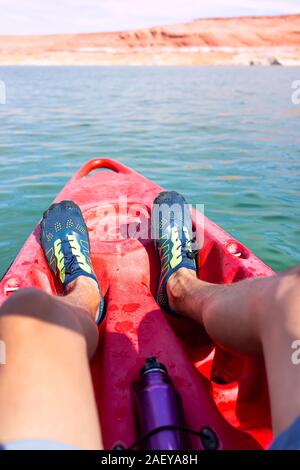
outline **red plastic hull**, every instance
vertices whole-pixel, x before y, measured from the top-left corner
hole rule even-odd
[[[161,188],[142,176],[117,162],[106,159],[97,159],[89,162],[74,176],[55,200],[72,199],[81,206],[90,234],[93,265],[106,294],[107,314],[105,322],[101,328],[101,339],[98,350],[91,366],[105,449],[112,449],[117,442],[129,446],[137,438],[131,396],[131,385],[136,379],[146,357],[154,355],[166,365],[176,387],[183,399],[186,422],[189,427],[199,430],[204,426],[210,426],[217,433],[221,449],[245,449],[266,448],[271,442],[270,416],[264,367],[259,359],[239,357],[222,351],[214,346],[200,327],[185,319],[176,320],[164,314],[155,301],[154,297],[159,271],[159,261],[151,240],[119,239],[118,234],[126,229],[128,222],[143,216],[134,214],[135,204],[144,204],[147,208],[145,217],[149,218],[152,202]],[[206,218],[204,228],[204,243],[198,261],[200,277],[205,280],[220,283],[231,283],[248,277],[273,275],[273,271],[247,249]],[[59,294],[48,269],[39,242],[39,227],[35,228],[0,284],[0,304],[15,290],[23,287],[34,286],[50,293]],[[103,242],[97,235],[100,220],[112,204],[118,212],[118,222],[109,235],[110,239]],[[120,198],[126,195],[131,214],[123,213],[118,204]],[[193,441],[193,449],[202,449],[201,444],[196,437]],[[112,170],[98,172],[90,173],[97,168]],[[222,381],[222,385],[215,383],[212,378]]]

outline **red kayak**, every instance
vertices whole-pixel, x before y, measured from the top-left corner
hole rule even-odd
[[[149,219],[152,202],[161,188],[141,175],[116,161],[105,159],[94,159],[84,165],[68,183],[55,200],[71,199],[81,207],[89,230],[93,265],[106,295],[107,314],[104,324],[100,327],[101,337],[98,350],[91,365],[95,393],[105,448],[111,449],[118,444],[128,447],[138,438],[132,404],[131,388],[148,356],[154,356],[166,366],[173,381],[182,398],[187,427],[198,431],[204,427],[210,427],[217,435],[220,449],[266,449],[272,440],[268,394],[264,366],[261,359],[238,356],[223,351],[213,344],[200,326],[187,319],[175,319],[164,313],[154,300],[160,266],[158,256],[150,239],[124,236],[129,225],[135,223],[137,227]],[[232,283],[249,277],[273,275],[273,271],[245,247],[208,219],[204,218],[203,246],[198,256],[199,278],[216,283]],[[61,294],[57,289],[46,263],[39,242],[39,225],[24,244],[20,252],[0,283],[0,304],[17,289],[33,286],[53,294]],[[192,439],[193,449],[203,449],[198,437]],[[194,212],[194,220],[197,230],[202,229],[198,225],[202,219]],[[122,206],[125,198],[127,205],[127,211]],[[136,210],[142,205],[146,210]]]

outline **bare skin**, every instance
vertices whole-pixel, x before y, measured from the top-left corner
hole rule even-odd
[[[9,298],[0,309],[0,324],[1,338],[7,345],[7,364],[2,368],[0,376],[0,442],[4,443],[18,439],[45,439],[62,442],[81,449],[102,449],[102,443],[89,368],[89,359],[97,348],[98,332],[94,320],[99,308],[99,293],[96,281],[81,276],[69,286],[66,297],[54,297],[35,289],[21,290]],[[250,279],[229,286],[209,284],[199,280],[191,270],[179,269],[168,281],[167,290],[171,308],[183,315],[187,315],[203,325],[213,340],[225,348],[249,354],[264,354],[267,370],[275,435],[281,432],[300,415],[300,375],[297,368],[291,361],[291,342],[300,338],[299,310],[300,306],[300,267],[274,277]]]
[[[8,299],[0,309],[0,324],[1,338],[6,344],[6,365],[2,367],[0,378],[0,443],[23,439],[45,439],[59,442],[82,449],[102,449],[102,443],[89,366],[89,359],[95,351],[98,340],[98,331],[94,319],[97,313],[100,299],[97,284],[94,280],[84,277],[79,277],[69,287],[69,293],[64,297],[54,297],[36,289],[25,289],[21,290]]]
[[[300,414],[300,371],[299,366],[294,365],[291,360],[292,350],[291,345],[294,340],[300,339],[300,266],[289,271],[272,277],[248,279],[231,285],[215,285],[199,280],[192,271],[182,268],[171,276],[167,285],[167,292],[171,308],[180,314],[188,316],[203,325],[209,335],[215,343],[227,349],[248,354],[263,354],[265,359],[271,402],[273,429],[275,436],[287,428]]]

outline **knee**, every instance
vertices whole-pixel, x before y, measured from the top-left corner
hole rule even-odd
[[[0,320],[4,319],[9,316],[14,317],[18,317],[15,328],[18,328],[22,334],[25,330],[30,334],[38,334],[42,329],[47,328],[50,324],[67,329],[84,337],[86,341],[89,355],[92,356],[96,348],[98,340],[98,329],[94,321],[80,308],[63,302],[55,296],[52,296],[36,288],[27,288],[19,290],[7,299],[0,309]],[[40,321],[32,321],[32,319]],[[22,316],[22,321],[19,320]]]
[[[294,336],[296,333],[300,338],[300,269],[297,268],[275,277],[271,287],[271,289],[268,294],[269,300],[261,303],[266,307],[261,310],[261,317],[263,317],[265,329],[271,328],[272,324]]]
[[[15,314],[25,314],[30,312],[31,316],[40,312],[44,314],[49,310],[51,303],[51,296],[40,290],[35,288],[25,288],[17,291],[6,300],[2,306],[0,310],[0,315]]]
[[[275,298],[277,302],[281,305],[292,308],[297,307],[299,311],[300,305],[300,269],[299,268],[286,272],[285,274],[279,276],[278,284],[277,288],[275,292]]]

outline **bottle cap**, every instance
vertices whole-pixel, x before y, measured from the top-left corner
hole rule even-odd
[[[159,370],[165,373],[167,373],[167,370],[165,366],[161,363],[157,362],[156,357],[154,356],[152,357],[148,357],[146,360],[146,364],[141,368],[140,373],[141,376],[150,371],[155,370]]]

